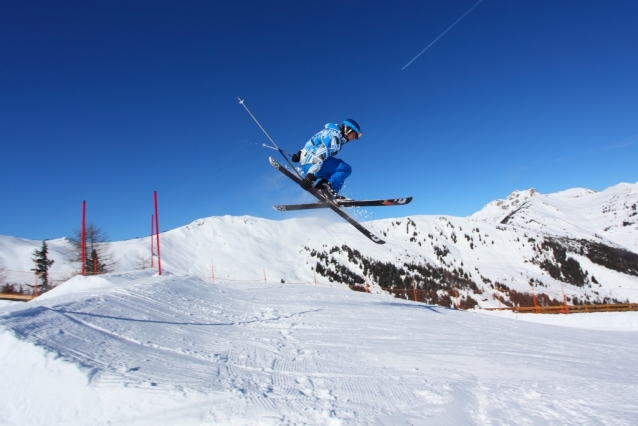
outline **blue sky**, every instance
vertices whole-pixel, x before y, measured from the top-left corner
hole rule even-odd
[[[344,193],[359,198],[415,196],[411,206],[371,210],[358,216],[373,219],[421,214],[470,215],[492,200],[506,197],[512,190],[535,188],[544,194],[574,187],[601,190],[619,182],[638,182],[638,25],[637,1],[523,1],[485,0],[405,69],[401,69],[477,2],[472,0],[269,2],[187,1],[0,1],[0,234],[35,239],[66,237],[79,227],[82,199],[87,201],[87,219],[101,227],[115,240],[145,236],[149,232],[153,190],[158,192],[161,230],[171,229],[205,216],[250,215],[278,220],[296,216],[272,210],[271,204],[307,200],[300,189],[282,179],[266,160],[275,152],[260,146],[268,140],[237,101],[239,95],[283,150],[295,152],[326,123],[352,118],[360,123],[364,136],[338,154],[354,168]]]

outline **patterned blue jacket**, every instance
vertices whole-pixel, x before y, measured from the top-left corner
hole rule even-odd
[[[301,152],[300,159],[300,164],[302,167],[308,164],[312,164],[306,172],[316,174],[321,168],[323,163],[326,159],[335,155],[339,152],[343,144],[349,142],[342,135],[338,124],[327,123],[323,129],[312,137],[305,145]]]

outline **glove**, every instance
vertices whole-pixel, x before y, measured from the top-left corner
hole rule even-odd
[[[300,185],[303,189],[308,190],[312,187],[317,178],[313,173],[308,173],[305,178],[301,181]]]
[[[291,160],[292,158],[292,162],[296,163],[300,161],[300,159],[301,151],[298,152],[292,155]]]

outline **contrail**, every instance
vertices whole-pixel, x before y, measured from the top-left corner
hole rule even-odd
[[[438,40],[444,35],[460,21],[468,14],[477,6],[484,0],[480,0],[466,12],[448,28],[433,41],[424,49],[418,54],[401,69],[402,71],[406,68],[415,60],[422,54]]]

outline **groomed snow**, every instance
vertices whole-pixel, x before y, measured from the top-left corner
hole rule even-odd
[[[601,331],[561,327],[413,303],[378,294],[357,293],[340,287],[255,283],[215,284],[190,275],[155,276],[151,270],[84,278],[64,284],[46,298],[0,308],[0,402],[0,425],[86,425],[329,424],[393,425],[412,424],[636,424],[638,420],[638,333]],[[553,316],[577,320],[581,315]]]
[[[592,330],[627,331],[638,332],[638,312],[604,312],[561,314],[542,314],[516,313],[509,311],[479,311],[482,313],[498,317],[558,326],[579,328]]]

